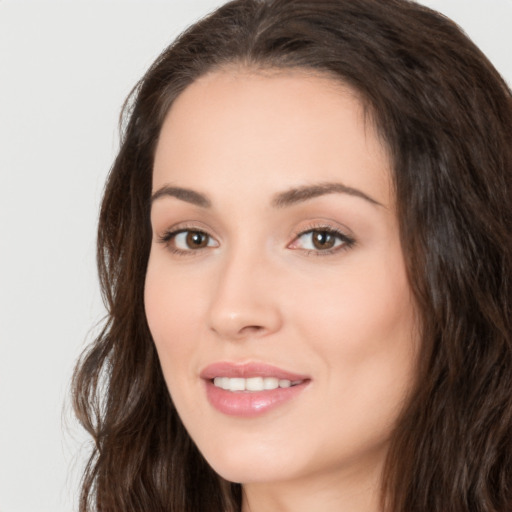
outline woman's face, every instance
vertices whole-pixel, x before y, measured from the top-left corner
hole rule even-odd
[[[176,99],[163,125],[155,156],[151,218],[153,237],[145,288],[145,310],[171,397],[187,430],[213,468],[226,479],[247,484],[373,474],[384,458],[392,427],[414,381],[418,340],[414,306],[404,266],[392,189],[389,158],[355,92],[330,79],[298,72],[254,73],[234,70],[211,73],[192,84]]]

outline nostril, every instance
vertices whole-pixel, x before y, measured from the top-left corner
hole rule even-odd
[[[214,331],[219,335],[224,338],[230,338],[236,340],[248,337],[257,336],[261,336],[264,332],[268,330],[265,326],[259,325],[233,325],[229,326],[223,325],[225,326],[212,326],[213,331]]]
[[[262,326],[254,325],[250,325],[242,328],[239,332],[240,335],[251,335],[258,334],[265,330],[266,329]]]

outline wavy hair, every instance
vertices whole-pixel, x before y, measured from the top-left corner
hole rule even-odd
[[[488,60],[451,20],[409,0],[233,0],[187,30],[164,51],[133,90],[124,107],[121,148],[108,177],[99,220],[97,257],[102,290],[108,316],[102,332],[81,356],[74,373],[73,390],[75,413],[96,443],[83,476],[79,512],[219,512],[240,512],[241,486],[222,480],[206,463],[185,430],[169,396],[144,314],[143,291],[151,237],[149,217],[153,156],[162,123],[175,98],[198,77],[234,63],[253,69],[305,69],[329,76],[357,90],[391,155],[401,239],[409,280],[421,316],[422,348],[417,384],[399,418],[394,431],[382,481],[383,509],[395,512],[510,512],[512,508],[512,92]]]

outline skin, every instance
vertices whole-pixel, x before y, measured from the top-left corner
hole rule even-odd
[[[166,186],[188,188],[207,197],[210,206],[191,204],[190,198],[162,195],[152,202],[151,221],[154,234],[145,287],[146,313],[169,391],[187,430],[211,466],[226,479],[244,484],[243,512],[278,511],[378,511],[379,480],[393,425],[415,380],[418,342],[415,309],[404,266],[391,182],[389,157],[354,91],[330,78],[299,72],[258,72],[241,69],[224,69],[200,78],[179,96],[166,117],[154,158],[153,193]],[[253,419],[222,415],[208,403],[200,371],[207,365],[218,361],[263,362],[310,377],[310,383],[295,398]],[[276,193],[321,183],[343,184],[350,192],[334,191],[282,206],[274,205]],[[179,229],[206,232],[203,248],[187,245],[186,234],[162,242],[167,232]],[[311,230],[340,230],[332,250],[314,247]]]

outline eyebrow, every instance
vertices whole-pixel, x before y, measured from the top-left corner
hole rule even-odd
[[[361,198],[374,205],[383,206],[383,205],[368,195],[358,189],[346,186],[340,183],[321,183],[317,184],[301,186],[276,194],[273,198],[271,203],[274,208],[283,208],[321,196],[334,193],[342,193]],[[206,208],[210,208],[212,204],[208,197],[198,192],[191,189],[166,185],[156,191],[151,197],[151,204],[155,201],[163,197],[173,197],[200,207]]]
[[[334,193],[342,193],[361,198],[374,205],[383,206],[383,205],[368,195],[358,189],[350,187],[340,183],[332,183],[322,183],[294,188],[276,195],[272,201],[272,205],[277,208],[287,207],[317,197]]]
[[[156,191],[151,197],[151,205],[155,201],[163,197],[173,197],[200,207],[207,208],[211,207],[211,202],[205,195],[190,189],[171,186],[164,186]]]

